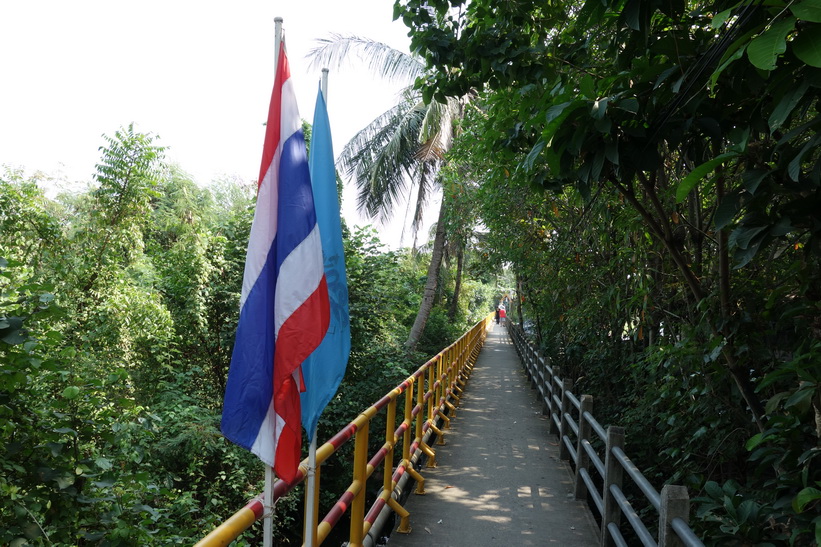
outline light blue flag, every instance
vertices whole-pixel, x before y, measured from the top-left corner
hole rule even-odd
[[[316,103],[309,154],[309,163],[317,221],[320,231],[326,277],[330,301],[330,323],[327,333],[319,346],[301,365],[307,391],[301,394],[301,407],[302,423],[310,441],[322,412],[336,392],[345,372],[351,345],[347,282],[343,247],[339,204],[330,127],[325,100],[320,89]]]

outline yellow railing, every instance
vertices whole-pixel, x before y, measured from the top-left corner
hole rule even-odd
[[[443,429],[449,428],[461,395],[483,343],[493,315],[488,315],[450,346],[431,359],[395,388],[362,413],[317,450],[315,475],[317,487],[316,498],[304,501],[318,509],[321,466],[349,440],[354,437],[354,460],[352,482],[321,522],[311,523],[315,531],[316,544],[321,545],[341,517],[350,509],[349,546],[360,547],[380,514],[387,510],[395,512],[400,518],[399,532],[410,532],[409,514],[398,502],[397,486],[406,474],[416,480],[416,493],[424,493],[424,479],[412,464],[422,454],[428,455],[427,467],[435,467],[435,452],[427,442],[430,433],[436,433],[439,444],[443,443]],[[200,541],[195,547],[226,546],[262,516],[262,502],[256,498]],[[368,460],[369,428],[375,416],[382,410],[386,411],[385,442]],[[367,481],[381,464],[383,472],[381,493],[366,514],[365,499]],[[308,459],[302,461],[295,482],[289,485],[280,480],[275,481],[273,496],[275,501],[285,495],[305,478],[308,471]],[[394,449],[401,440],[402,460],[394,467]],[[397,428],[396,419],[398,408],[402,408],[403,419]]]

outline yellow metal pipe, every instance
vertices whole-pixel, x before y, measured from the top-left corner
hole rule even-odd
[[[196,544],[195,547],[223,547],[228,545],[262,516],[262,506],[260,501],[254,500],[233,515]],[[251,508],[255,502],[260,507],[257,513]]]
[[[406,467],[407,471],[410,475],[416,482],[416,489],[415,494],[420,495],[425,495],[426,493],[424,486],[425,480],[423,476],[417,471],[413,467],[410,462],[406,462]]]
[[[387,406],[383,486],[386,492],[392,492],[394,487],[392,480],[394,468],[395,445],[400,439],[395,436],[396,410],[398,395],[405,394],[405,408],[403,424],[407,424],[402,435],[402,464],[417,484],[417,494],[424,494],[424,479],[410,464],[410,445],[417,442],[421,451],[428,456],[427,467],[436,467],[436,452],[421,439],[426,422],[443,443],[443,433],[436,425],[436,418],[441,417],[445,423],[443,429],[449,427],[451,418],[455,416],[460,397],[474,367],[493,317],[491,313],[458,340],[422,366],[415,375],[407,378],[404,391],[401,385],[388,394],[387,405],[384,398],[363,412],[344,431],[355,436],[354,478],[349,488],[351,519],[351,532],[349,545],[360,546],[371,524],[364,523],[366,482],[375,469],[368,462],[367,447],[370,421],[381,409]],[[197,546],[227,545],[262,516],[261,502],[252,507],[252,503],[239,511],[197,544]],[[337,446],[328,441],[316,450],[317,474],[322,464],[339,449],[341,441],[333,439]],[[386,500],[392,510],[401,516],[400,528],[409,527],[407,513],[391,496]],[[323,521],[317,528],[317,539],[319,544],[328,537],[332,525]],[[300,466],[304,476],[307,469],[307,459]],[[306,499],[303,503],[316,505],[319,501]],[[414,419],[413,410],[418,406],[420,410]],[[450,415],[443,414],[446,407]]]
[[[434,450],[430,446],[423,442],[420,442],[420,448],[428,457],[428,461],[425,467],[432,468],[436,467],[436,455]]]
[[[405,394],[405,421],[408,425],[404,432],[403,437],[402,457],[404,461],[410,461],[411,430],[413,426],[412,420],[413,418],[412,412],[414,404],[415,385],[414,382],[415,380],[411,377],[410,382]]]
[[[392,497],[388,497],[387,502],[388,504],[393,511],[400,516],[400,524],[396,531],[399,533],[409,534],[412,530],[412,529],[409,523],[409,512],[396,500]]]
[[[392,491],[392,483],[394,456],[394,448],[396,441],[394,433],[395,429],[396,411],[396,399],[393,399],[388,405],[386,421],[385,438],[388,449],[383,462],[383,489],[388,492]]]
[[[441,418],[445,423],[444,429],[450,429],[450,420],[448,416],[444,414],[444,412],[440,410],[437,410],[437,416]],[[445,444],[444,439],[444,435],[442,435],[437,442],[437,444]]]
[[[365,516],[365,499],[366,489],[364,486],[367,476],[368,436],[369,422],[365,422],[364,426],[356,432],[355,442],[354,457],[353,480],[363,485],[356,494],[351,505],[351,517],[349,543],[349,547],[360,547],[363,542],[363,524]]]

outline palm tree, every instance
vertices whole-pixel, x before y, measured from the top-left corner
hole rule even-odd
[[[314,66],[340,66],[354,52],[364,59],[371,70],[382,77],[404,79],[408,83],[398,103],[359,131],[344,147],[336,163],[341,171],[353,178],[358,190],[358,209],[372,218],[385,220],[392,215],[399,199],[407,195],[415,185],[416,199],[412,226],[414,237],[420,227],[423,211],[431,196],[439,187],[438,172],[453,141],[456,120],[462,116],[462,100],[449,98],[446,104],[435,102],[425,104],[419,91],[413,88],[413,82],[424,73],[424,63],[420,58],[398,51],[383,43],[356,36],[335,34],[328,39],[319,40],[320,44],[309,53]],[[433,305],[446,239],[443,218],[444,198],[438,216],[437,227],[423,296],[418,313],[406,342],[406,348],[413,350],[422,334]]]

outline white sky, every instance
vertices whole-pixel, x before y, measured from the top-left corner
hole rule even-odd
[[[331,32],[352,33],[379,40],[401,50],[408,51],[407,29],[399,22],[392,22],[393,0],[272,0],[235,0],[231,3],[208,0],[55,0],[19,1],[3,0],[0,9],[0,164],[24,168],[29,174],[39,170],[68,182],[91,182],[104,134],[109,135],[134,121],[136,130],[159,135],[158,144],[168,147],[167,156],[203,185],[224,174],[254,181],[258,175],[264,131],[273,80],[274,17],[283,17],[287,47],[302,117],[311,123],[321,69],[308,70],[307,52]],[[387,82],[373,78],[360,62],[340,71],[330,70],[328,103],[335,153],[358,131],[397,101],[397,91],[407,82]],[[399,246],[405,209],[401,209],[392,224],[379,230],[383,241],[393,247]],[[351,224],[368,224],[354,213],[354,192],[347,186],[342,212]]]

